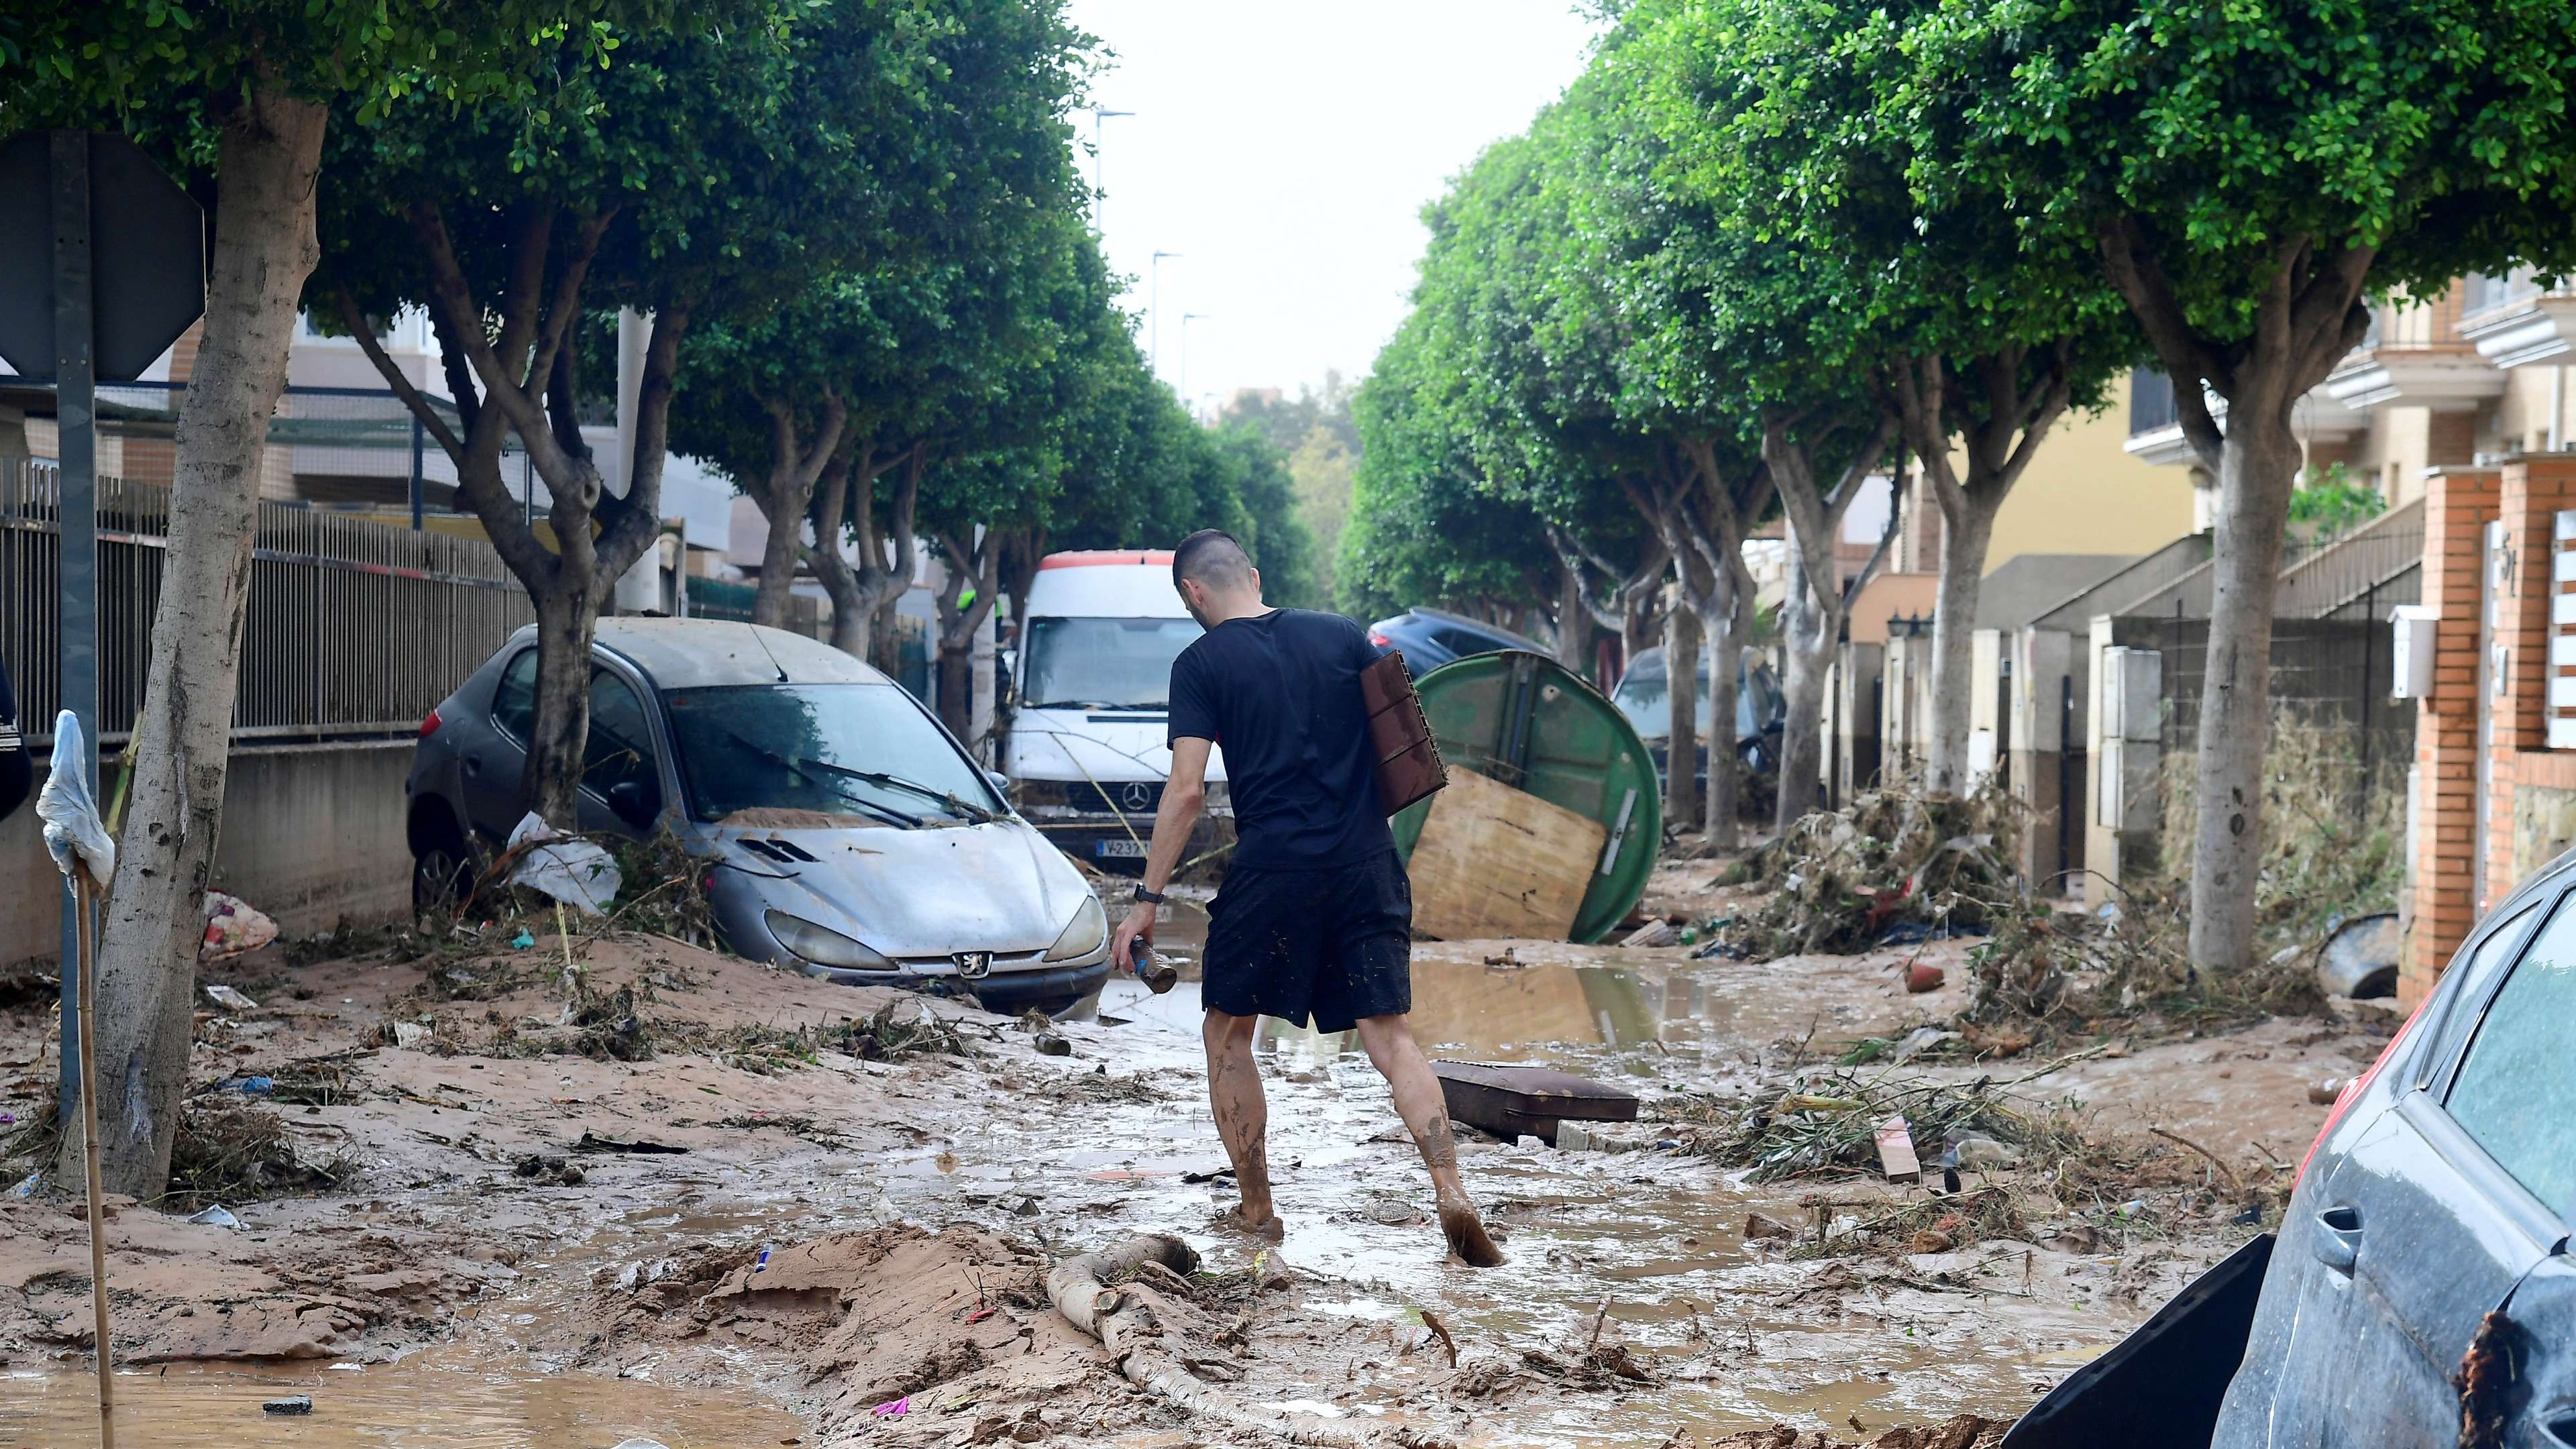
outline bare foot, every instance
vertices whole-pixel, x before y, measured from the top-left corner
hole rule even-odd
[[[1468,1266],[1480,1268],[1499,1266],[1508,1261],[1487,1232],[1474,1205],[1462,1198],[1443,1201],[1439,1206],[1439,1221],[1452,1253]]]
[[[1216,1226],[1275,1243],[1284,1240],[1284,1221],[1273,1211],[1265,1209],[1256,1216],[1247,1212],[1243,1204],[1221,1212],[1214,1222]]]

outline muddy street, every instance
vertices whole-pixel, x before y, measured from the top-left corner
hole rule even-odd
[[[1197,1443],[1233,1433],[1122,1383],[1107,1356],[1047,1304],[1051,1265],[1144,1232],[1179,1235],[1200,1257],[1164,1312],[1176,1335],[1211,1345],[1191,1369],[1243,1405],[1366,1433],[1498,1446],[1709,1442],[1778,1423],[1856,1441],[1966,1413],[2004,1422],[2257,1228],[2275,1160],[2294,1160],[2322,1115],[2303,1089],[2377,1050],[2373,1027],[2312,1017],[2057,1043],[2005,1060],[1843,1064],[1955,1012],[1966,942],[1756,963],[1654,949],[1517,941],[1422,942],[1416,951],[1416,1033],[1439,1058],[1548,1064],[1637,1093],[1640,1120],[1600,1128],[1592,1151],[1462,1132],[1461,1164],[1511,1262],[1481,1274],[1444,1261],[1421,1162],[1356,1040],[1266,1025],[1260,1046],[1284,1243],[1241,1240],[1216,1225],[1233,1194],[1204,1098],[1194,982],[1160,998],[1116,981],[1084,1019],[1015,1022],[952,1003],[818,983],[651,935],[580,935],[531,934],[520,945],[421,947],[382,933],[273,947],[217,969],[258,1007],[201,1013],[182,1197],[154,1207],[111,1203],[109,1264],[130,1422],[189,1427],[193,1442],[330,1444]],[[1979,1160],[1946,1210],[1937,1168],[1910,1186],[1838,1165],[1776,1178],[1732,1159],[1730,1106],[1830,1078],[1932,1084],[2020,1078],[2009,1100],[2077,1122],[2123,1165],[2075,1193],[2067,1162]],[[55,1444],[89,1425],[87,1261],[75,1198],[0,1198],[0,1444]],[[21,1176],[34,1166],[50,1097],[48,1014],[22,1001],[0,1039]],[[1898,966],[1947,962],[1950,986],[1908,996]],[[309,1394],[310,1417],[263,1415],[264,1400]]]

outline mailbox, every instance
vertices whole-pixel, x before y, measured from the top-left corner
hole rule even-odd
[[[2393,649],[2392,664],[2392,698],[2419,700],[2430,698],[2433,693],[2437,613],[2428,605],[2398,605],[2391,611]]]

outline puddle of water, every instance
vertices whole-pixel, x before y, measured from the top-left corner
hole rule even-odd
[[[283,1445],[328,1449],[522,1449],[531,1445],[607,1449],[637,1437],[678,1449],[735,1449],[792,1442],[806,1430],[784,1411],[645,1382],[408,1363],[344,1371],[179,1365],[117,1374],[115,1420],[120,1439],[145,1444],[189,1444],[207,1449]],[[94,1378],[82,1372],[12,1372],[0,1376],[0,1446],[58,1446],[93,1442],[98,1429]],[[262,1400],[306,1394],[315,1402],[310,1416],[272,1416],[261,1411]]]
[[[2063,1375],[2034,1361],[2035,1346],[2096,1342],[2126,1327],[2100,1317],[1968,1294],[1899,1310],[1878,1290],[1848,1291],[1839,1320],[1781,1299],[1808,1274],[1746,1251],[1740,1233],[1746,1210],[1795,1211],[1761,1189],[1740,1190],[1701,1160],[1658,1154],[1565,1153],[1478,1142],[1461,1153],[1470,1184],[1509,1233],[1507,1267],[1476,1274],[1442,1266],[1421,1165],[1407,1142],[1375,1140],[1399,1126],[1383,1085],[1350,1035],[1331,1037],[1265,1021],[1259,1047],[1281,1070],[1269,1078],[1272,1163],[1287,1238],[1282,1257],[1353,1288],[1319,1307],[1361,1322],[1400,1322],[1409,1305],[1437,1306],[1463,1333],[1504,1346],[1578,1342],[1602,1302],[1629,1339],[1674,1367],[1723,1352],[1716,1376],[1562,1415],[1532,1405],[1479,1426],[1482,1444],[1591,1447],[1664,1440],[1679,1426],[1705,1438],[1782,1421],[1849,1434],[1852,1415],[1876,1430],[1968,1410],[2009,1417],[2029,1405],[2032,1386]],[[1718,1048],[1776,1024],[1758,1018],[1771,1008],[1688,963],[1615,966],[1542,961],[1503,967],[1416,955],[1413,1028],[1436,1056],[1549,1063],[1597,1077],[1648,1075],[1673,1088],[1723,1069]],[[1230,1184],[1186,1185],[1159,1172],[1224,1162],[1203,1102],[1104,1114],[1079,1155],[1135,1174],[1085,1184],[1118,1200],[1085,1206],[1090,1231],[1178,1230],[1220,1266],[1242,1260],[1246,1246],[1200,1229],[1232,1195]],[[1136,1032],[1129,1062],[1193,1063],[1201,1008],[1191,982],[1155,998],[1133,983],[1113,982],[1101,1006]],[[1034,1139],[1023,1143],[1014,1169],[1057,1210],[1067,1196],[1038,1162],[1074,1154]]]

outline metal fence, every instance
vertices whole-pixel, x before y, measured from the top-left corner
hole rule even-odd
[[[233,729],[236,739],[369,736],[407,732],[515,629],[534,618],[526,593],[484,541],[399,528],[265,500],[259,504]],[[48,742],[60,702],[58,478],[54,465],[37,459],[0,470],[0,644],[32,741]],[[100,478],[97,492],[101,736],[112,741],[129,733],[142,704],[166,544],[169,489],[128,479]]]
[[[691,575],[685,579],[689,617],[749,623],[753,622],[757,590],[755,586]],[[791,593],[788,599],[788,618],[783,627],[811,638],[828,641],[831,629],[827,603],[807,595]]]
[[[2366,778],[2377,768],[2413,758],[2416,712],[2410,705],[2390,700],[2394,632],[2383,607],[2374,618],[2354,613],[2339,617],[2275,619],[2271,647],[2270,697],[2274,708],[2298,719],[2351,731],[2354,750]],[[2209,620],[2124,618],[2114,622],[2115,641],[2126,646],[2158,649],[2162,654],[2163,749],[2188,753],[2196,749],[2208,650]]]

